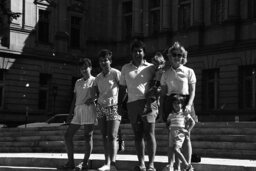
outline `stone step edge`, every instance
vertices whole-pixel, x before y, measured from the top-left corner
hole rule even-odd
[[[13,158],[17,159],[21,158],[26,159],[35,158],[46,159],[50,159],[54,160],[55,159],[66,160],[67,158],[67,154],[65,153],[0,153],[0,160],[3,159],[11,159]],[[252,167],[256,168],[256,160],[236,159],[215,158],[202,158],[200,163],[194,163],[197,164],[201,164],[218,165],[235,166]],[[122,154],[118,154],[117,157],[117,162],[120,161],[124,161],[135,162],[137,161],[137,157],[136,155]],[[105,159],[103,154],[91,154],[90,159],[92,161],[96,160],[100,161]],[[168,156],[156,156],[155,159],[155,163],[167,163],[168,158],[166,157]],[[74,157],[78,162],[82,160],[83,158],[83,154],[78,153],[74,153]],[[148,157],[146,156],[144,161],[148,161]]]

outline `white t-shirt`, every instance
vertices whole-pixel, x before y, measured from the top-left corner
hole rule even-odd
[[[148,90],[149,88],[149,84],[152,79],[154,75],[155,68],[154,68],[153,64],[144,61],[144,63],[138,67],[136,66],[131,62],[127,64],[125,64],[122,68],[120,81],[120,85],[127,86],[128,98],[128,102],[137,101],[135,100],[145,99],[145,94]]]
[[[104,106],[110,106],[117,105],[118,103],[119,82],[121,74],[121,73],[119,70],[112,68],[111,68],[110,72],[106,75],[104,76],[102,72],[99,74],[97,76],[95,80],[94,86],[97,86],[99,91],[98,103]]]
[[[78,105],[85,104],[86,100],[92,97],[92,93],[91,92],[93,84],[95,80],[95,77],[91,76],[86,80],[83,79],[85,78],[81,78],[77,80],[75,84],[74,91],[76,94],[76,101],[75,105]]]
[[[180,67],[176,69],[176,70],[171,67],[166,71],[163,74],[161,78],[161,85],[165,85],[169,88],[168,89],[167,95],[174,94],[190,95],[189,94],[189,84],[193,84],[196,83],[196,77],[194,72],[193,69],[189,68],[185,66],[181,65]]]

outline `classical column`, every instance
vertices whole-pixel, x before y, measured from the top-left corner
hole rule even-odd
[[[191,4],[193,8],[192,10],[193,12],[192,18],[193,17],[192,21],[193,21],[192,25],[195,26],[200,26],[203,22],[203,1],[201,0],[193,0],[193,3]]]
[[[229,0],[228,7],[228,19],[235,19],[239,17],[239,0]]]
[[[160,17],[162,18],[161,26],[162,30],[168,30],[171,26],[171,1],[169,0],[162,0],[161,9],[162,7],[162,13]]]
[[[132,28],[133,32],[133,35],[136,36],[140,36],[142,33],[142,16],[143,12],[142,5],[142,0],[135,0],[137,1],[132,1],[133,3],[133,30]]]

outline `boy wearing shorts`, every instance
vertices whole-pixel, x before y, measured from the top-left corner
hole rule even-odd
[[[98,95],[97,103],[97,107],[96,107],[99,126],[101,130],[103,140],[104,148],[105,161],[103,166],[97,169],[100,171],[115,171],[117,170],[115,162],[116,162],[116,157],[118,149],[117,140],[118,132],[121,120],[121,116],[118,113],[118,101],[119,83],[121,72],[118,70],[111,67],[112,59],[112,52],[107,49],[103,49],[99,52],[98,57],[99,62],[102,72],[98,74],[95,80],[94,87]]]

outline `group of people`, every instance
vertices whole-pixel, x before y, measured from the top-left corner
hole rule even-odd
[[[117,171],[116,158],[118,150],[118,146],[117,142],[118,132],[123,113],[122,105],[123,97],[128,93],[127,108],[128,115],[134,134],[135,146],[139,164],[134,167],[134,171],[156,171],[154,162],[157,146],[155,136],[155,125],[157,118],[166,122],[167,127],[169,131],[168,159],[168,164],[165,169],[170,171],[179,170],[192,171],[193,169],[191,162],[192,149],[190,139],[190,133],[197,120],[194,110],[193,103],[195,95],[196,79],[194,71],[190,68],[184,66],[187,61],[187,51],[177,41],[170,47],[167,54],[170,65],[166,65],[165,59],[161,53],[157,52],[153,57],[150,63],[145,60],[146,46],[141,40],[134,40],[131,45],[131,62],[124,65],[120,71],[111,67],[112,59],[112,52],[107,49],[102,49],[98,54],[98,59],[101,71],[96,77],[91,76],[92,64],[89,58],[82,59],[79,64],[80,70],[82,77],[76,81],[74,88],[74,98],[71,106],[69,119],[70,123],[64,136],[68,158],[68,162],[61,168],[65,169],[88,170],[88,161],[93,148],[93,131],[96,124],[98,124],[101,130],[104,148],[105,161],[102,167],[98,168],[99,171]],[[79,165],[75,166],[74,159],[73,137],[82,124],[84,126],[85,144],[85,152],[84,159]],[[149,160],[147,165],[145,165],[145,140],[147,145],[147,151]]]

